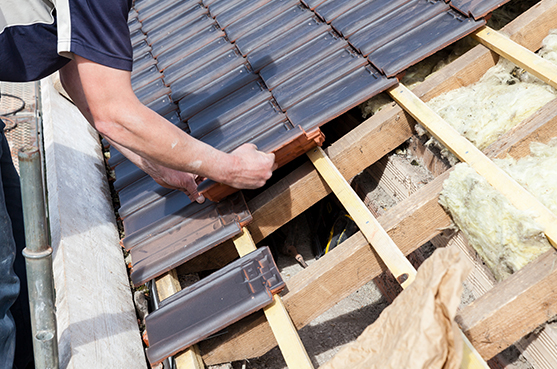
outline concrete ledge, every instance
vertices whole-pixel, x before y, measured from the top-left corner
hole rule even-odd
[[[74,105],[64,98],[54,89],[52,76],[41,81],[41,93],[47,185],[52,245],[54,252],[53,262],[56,297],[60,359],[60,368],[147,368],[131,294],[130,286],[117,232],[98,134],[93,130]]]

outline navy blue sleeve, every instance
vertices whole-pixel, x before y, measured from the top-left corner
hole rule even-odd
[[[132,0],[65,0],[69,2],[71,41],[70,51],[75,54],[87,59],[103,65],[119,69],[131,71],[133,62],[133,54],[127,20]],[[59,7],[64,0],[57,0],[58,26],[61,27],[63,22],[62,15],[64,10]],[[62,55],[65,50],[61,50],[64,36],[59,32],[58,52]]]

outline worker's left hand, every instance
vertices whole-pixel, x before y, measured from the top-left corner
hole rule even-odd
[[[204,178],[192,173],[184,172],[172,169],[166,167],[158,166],[156,173],[149,173],[156,182],[161,186],[179,190],[187,194],[191,201],[194,202],[203,203],[205,200],[204,196],[197,191],[198,184],[204,180]]]

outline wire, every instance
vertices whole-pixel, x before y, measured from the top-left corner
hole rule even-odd
[[[17,99],[18,100],[21,102],[21,106],[11,112],[5,113],[1,116],[6,116],[13,115],[22,110],[25,108],[25,101],[20,97],[14,95],[3,93],[4,94],[0,94],[0,98],[3,96],[5,96]]]
[[[3,93],[5,94],[0,94],[0,98],[3,96],[14,98],[20,101],[21,102],[21,106],[14,110],[10,112],[6,113],[1,116],[0,115],[0,119],[9,121],[11,124],[11,126],[7,126],[4,128],[4,132],[8,132],[16,128],[17,128],[18,124],[13,120],[9,118],[6,117],[9,115],[14,115],[25,108],[25,101],[20,97],[10,94],[9,94]]]
[[[17,122],[16,122],[12,119],[4,116],[0,116],[0,119],[3,121],[8,121],[12,124],[10,125],[6,125],[3,131],[5,132],[9,132],[17,128],[18,124]]]

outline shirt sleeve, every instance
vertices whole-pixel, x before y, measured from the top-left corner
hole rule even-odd
[[[131,0],[56,0],[56,12],[58,27],[58,55],[72,58],[72,53],[100,64],[118,69],[132,71],[133,54],[127,21],[129,11],[131,7]]]

